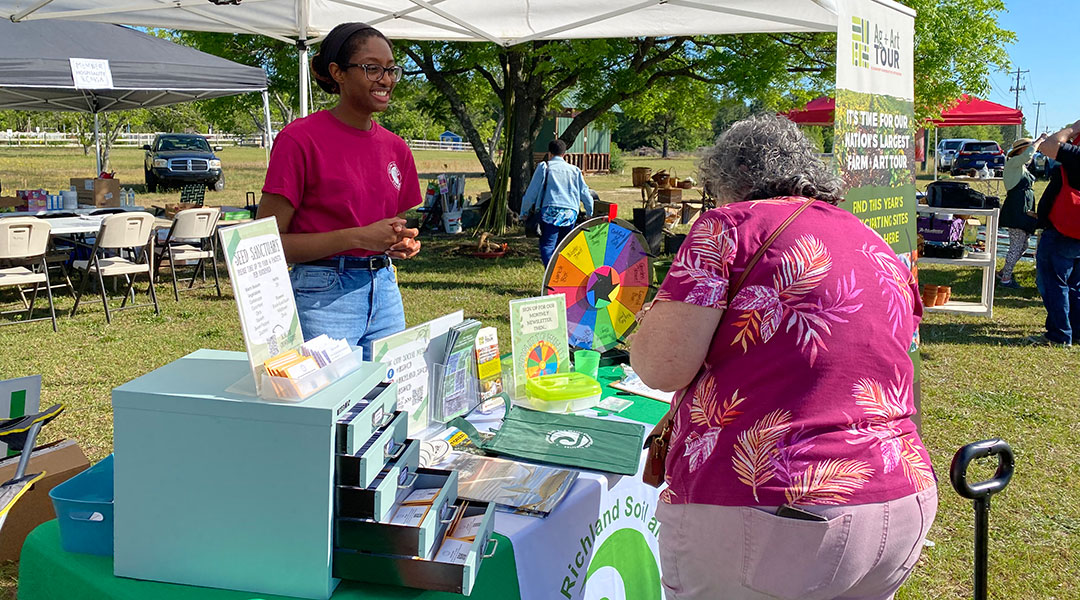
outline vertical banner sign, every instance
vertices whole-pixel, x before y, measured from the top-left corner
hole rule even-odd
[[[41,385],[41,375],[35,375],[5,380],[0,380],[0,420],[12,419],[39,412]],[[17,453],[8,449],[7,445],[0,441],[0,459]]]
[[[916,151],[914,138],[918,128],[914,121],[913,99],[914,95],[913,48],[914,11],[890,0],[837,0],[838,22],[834,155],[839,173],[847,189],[846,200],[842,205],[879,234],[910,268],[915,264],[917,243],[914,172]],[[917,344],[913,339],[911,356],[915,365],[915,378],[920,377]]]
[[[897,254],[909,256],[916,244],[914,165],[915,157],[913,99],[913,14],[901,12],[902,7],[892,8],[874,1],[860,0],[838,0],[838,39],[834,153],[839,171],[848,190],[844,206],[881,235]]]

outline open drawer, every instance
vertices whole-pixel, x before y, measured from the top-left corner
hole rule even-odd
[[[392,412],[390,423],[377,431],[366,444],[353,454],[337,454],[336,459],[336,482],[341,485],[366,487],[370,485],[389,462],[396,460],[404,454],[408,422],[408,413],[401,411]]]
[[[394,505],[409,494],[413,487],[419,460],[420,441],[408,439],[404,444],[404,449],[398,459],[389,463],[367,487],[340,485],[336,486],[336,516],[341,517],[367,519],[386,521],[391,517],[390,512]]]
[[[337,578],[470,595],[483,558],[491,558],[496,549],[497,542],[491,538],[494,518],[494,504],[472,501],[459,500],[454,506],[462,506],[462,517],[480,517],[480,524],[471,543],[440,539],[429,555],[423,558],[408,556],[369,553],[334,547],[332,568],[333,576]],[[457,554],[456,562],[443,562],[435,559],[440,557],[440,543],[457,542],[461,550]]]
[[[348,411],[338,417],[336,427],[336,451],[341,454],[354,454],[366,444],[377,430],[388,425],[396,409],[397,399],[397,387],[395,383],[382,383],[368,391],[364,398],[350,407]]]
[[[420,522],[413,526],[389,522],[381,522],[371,519],[360,519],[339,517],[335,521],[335,547],[374,553],[415,556],[428,556],[436,542],[445,535],[447,526],[456,521],[457,513],[463,505],[456,504],[458,472],[418,469],[410,490],[439,490],[430,505],[395,506],[395,510],[426,512]]]

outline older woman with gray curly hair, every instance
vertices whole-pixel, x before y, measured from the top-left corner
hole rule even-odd
[[[913,366],[907,354],[923,309],[912,274],[878,235],[841,207],[841,181],[820,162],[813,147],[792,122],[773,115],[761,115],[736,123],[719,138],[699,165],[703,181],[721,206],[702,215],[694,225],[632,341],[631,365],[650,387],[677,392],[669,416],[664,490],[657,510],[664,589],[668,599],[891,599],[915,564],[937,509],[936,478],[913,420]]]

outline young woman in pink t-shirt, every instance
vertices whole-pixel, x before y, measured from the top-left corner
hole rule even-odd
[[[390,42],[382,33],[363,23],[345,23],[332,29],[311,61],[316,81],[324,91],[341,96],[337,106],[292,122],[276,135],[257,216],[277,218],[287,260],[293,264],[291,278],[303,333],[308,340],[323,333],[363,347],[369,357],[372,341],[405,328],[404,312],[392,261],[410,258],[420,250],[416,229],[406,227],[404,213],[421,202],[418,176],[411,151],[402,139],[373,122],[372,115],[385,110],[403,69],[395,64]]]
[[[700,169],[704,182],[722,205],[702,215],[692,228],[632,342],[631,362],[648,386],[677,392],[664,489],[657,511],[664,588],[669,600],[891,599],[916,562],[937,508],[936,478],[913,420],[913,366],[908,354],[923,307],[910,269],[879,235],[838,206],[841,181],[818,160],[815,149],[792,122],[774,115],[763,115],[734,124],[704,157]],[[802,209],[752,266],[752,259],[783,222]]]

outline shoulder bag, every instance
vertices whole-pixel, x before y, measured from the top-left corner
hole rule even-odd
[[[665,482],[666,457],[668,453],[675,416],[678,412],[683,400],[688,394],[684,391],[678,400],[658,423],[646,438],[643,450],[648,450],[642,477],[644,483],[653,487],[658,487]],[[785,221],[781,223],[756,251],[734,285],[728,288],[727,305],[729,307],[751,271],[774,241],[793,221],[815,201],[811,200],[805,202],[792,213]]]

